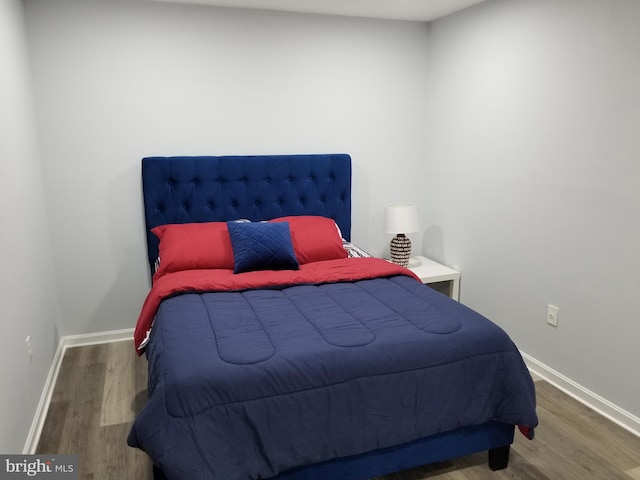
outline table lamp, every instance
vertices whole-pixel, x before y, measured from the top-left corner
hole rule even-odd
[[[394,204],[385,206],[384,214],[383,227],[384,232],[397,235],[391,240],[390,246],[391,260],[392,262],[405,267],[408,265],[411,254],[411,241],[405,234],[419,231],[419,225],[416,205],[411,204]]]

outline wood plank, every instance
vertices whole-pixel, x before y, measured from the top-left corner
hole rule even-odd
[[[640,450],[640,439],[629,432],[621,428],[601,415],[545,382],[537,385],[537,392],[542,401],[538,404],[550,411],[549,414],[554,424],[570,434],[579,438],[579,442],[589,451],[597,452],[598,457],[611,464],[618,470],[624,471],[638,465],[638,454]]]
[[[138,392],[136,382],[136,369],[134,364],[138,359],[130,341],[121,341],[108,344],[107,349],[105,381],[103,391],[103,399],[100,426],[116,425],[133,421],[137,412],[136,396]]]
[[[636,480],[640,480],[640,466],[637,467],[632,469],[631,469],[625,472],[631,479]]]
[[[75,380],[69,388],[72,392],[66,418],[61,427],[60,443],[56,452],[48,453],[70,453],[78,455],[80,478],[90,478],[93,473],[93,466],[101,453],[99,444],[97,440],[100,431],[99,416],[102,401],[101,394],[104,381],[104,374],[105,368],[104,364],[91,364],[79,368],[74,376]]]
[[[42,453],[58,453],[62,439],[63,428],[52,428],[52,426],[63,426],[68,415],[69,401],[65,400],[57,400],[51,402],[48,411],[46,421],[49,428],[44,428],[39,439],[36,451]]]
[[[132,448],[126,448],[126,439],[130,429],[130,423],[124,423],[116,425],[112,425],[101,428],[99,442],[101,450],[101,454],[95,466],[95,478],[100,479],[125,479],[150,480],[153,478],[152,465],[147,455],[140,450]]]

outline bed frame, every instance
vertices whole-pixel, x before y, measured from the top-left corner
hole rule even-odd
[[[321,215],[332,218],[336,221],[345,239],[350,240],[351,226],[351,158],[345,154],[317,155],[223,156],[173,157],[150,157],[142,159],[142,174],[149,266],[152,274],[158,254],[158,240],[149,230],[161,224],[218,221],[244,218],[255,221],[287,215]],[[278,474],[273,480],[356,480],[369,478],[488,450],[489,467],[495,471],[508,466],[510,445],[513,441],[514,426],[495,422],[489,422],[482,425],[462,428],[442,433],[397,446],[301,467]],[[154,466],[154,476],[157,480],[166,478],[162,472]]]

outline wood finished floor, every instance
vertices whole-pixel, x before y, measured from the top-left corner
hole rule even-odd
[[[127,446],[126,437],[135,415],[142,407],[146,398],[146,360],[135,355],[132,342],[125,341],[115,343],[69,348],[65,354],[36,453],[68,453],[79,454],[80,480],[148,480],[152,478],[151,465],[145,453]],[[489,471],[485,453],[380,477],[375,480],[418,480],[429,479],[452,480],[512,479],[533,480],[599,479],[606,480],[640,480],[640,439],[614,424],[553,387],[545,381],[536,381],[540,424],[534,441],[527,440],[517,432],[508,469],[496,472]]]

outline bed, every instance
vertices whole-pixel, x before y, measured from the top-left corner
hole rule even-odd
[[[506,468],[516,427],[530,439],[537,424],[534,385],[516,347],[502,329],[472,310],[421,284],[408,270],[380,259],[351,257],[347,252],[351,233],[351,158],[345,154],[324,155],[153,157],[142,159],[142,174],[148,255],[152,287],[143,305],[134,336],[137,352],[147,356],[149,373],[148,400],[134,422],[128,437],[128,445],[142,449],[153,459],[155,479],[197,479],[360,480],[487,450],[490,469]]]

